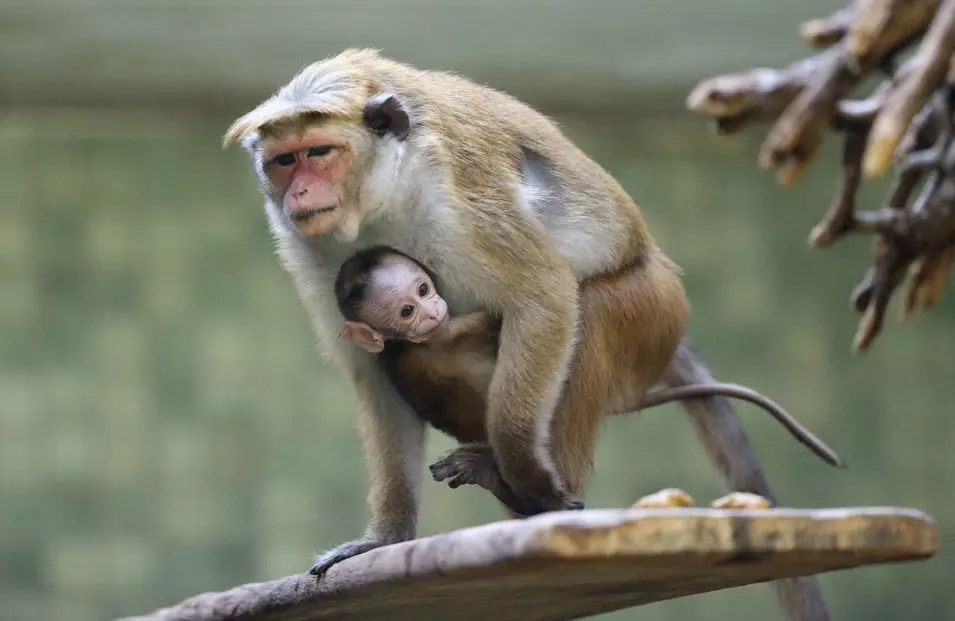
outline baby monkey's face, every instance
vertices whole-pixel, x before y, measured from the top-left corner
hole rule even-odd
[[[426,341],[447,328],[448,320],[447,304],[437,292],[429,276],[415,263],[403,257],[388,257],[369,275],[368,296],[361,310],[362,320],[375,330],[389,332],[407,340],[420,343]]]

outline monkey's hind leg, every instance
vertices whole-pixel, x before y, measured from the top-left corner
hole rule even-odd
[[[652,252],[648,257],[617,273],[588,279],[581,284],[581,306],[580,333],[574,359],[558,406],[551,423],[547,449],[567,489],[574,494],[580,494],[592,469],[597,437],[603,418],[624,402],[640,403],[647,389],[660,379],[683,334],[688,312],[688,304],[675,268],[663,254]]]

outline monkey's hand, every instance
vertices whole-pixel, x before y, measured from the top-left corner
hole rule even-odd
[[[387,545],[392,542],[375,540],[363,538],[342,544],[318,556],[317,560],[308,573],[318,576],[323,575],[331,566],[349,558],[359,555],[379,547]]]
[[[545,506],[530,499],[517,496],[501,476],[490,445],[481,443],[469,443],[449,452],[429,467],[433,479],[438,482],[447,481],[448,486],[453,489],[465,485],[477,485],[489,491],[503,504],[511,510],[523,516],[530,516],[547,511],[562,510],[579,510],[584,508],[583,502],[569,494],[559,498],[559,502]]]

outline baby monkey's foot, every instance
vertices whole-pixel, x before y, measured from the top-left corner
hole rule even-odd
[[[477,485],[489,491],[504,505],[521,516],[530,516],[549,511],[568,510],[579,510],[584,508],[583,502],[571,494],[557,490],[550,484],[532,487],[516,492],[503,480],[490,445],[481,443],[469,443],[449,452],[429,467],[433,479],[438,482],[446,481],[450,488],[456,488],[462,485]]]
[[[745,492],[731,492],[715,500],[711,503],[711,507],[719,509],[766,509],[770,508],[770,503],[768,499],[756,494]]]
[[[447,481],[448,486],[453,489],[465,485],[477,485],[493,492],[504,485],[499,473],[490,445],[486,444],[471,443],[462,445],[458,448],[451,451],[429,466],[433,479],[438,482]]]
[[[691,507],[695,506],[695,502],[691,496],[682,489],[674,488],[666,488],[655,493],[644,496],[637,500],[631,507],[632,509],[649,508],[662,508],[685,507]]]

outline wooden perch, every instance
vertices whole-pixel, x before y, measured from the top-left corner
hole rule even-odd
[[[682,508],[670,509],[591,510],[545,514],[534,518],[493,523],[384,547],[333,566],[321,581],[304,573],[269,582],[244,585],[225,592],[203,594],[145,616],[128,618],[122,621],[320,620],[407,621],[438,619],[445,621],[562,621],[669,599],[787,577],[808,575],[869,564],[924,559],[937,553],[938,535],[932,519],[919,511],[900,508],[800,509],[734,509]]]
[[[909,277],[909,288],[904,300],[903,315],[938,303],[950,276],[955,256],[955,154],[952,125],[955,112],[955,0],[856,0],[852,5],[802,25],[799,32],[810,45],[824,50],[779,70],[763,68],[706,79],[692,90],[687,100],[688,109],[715,120],[720,134],[730,134],[762,121],[776,120],[759,152],[760,167],[777,169],[781,184],[795,183],[815,156],[827,130],[844,134],[842,183],[828,210],[810,234],[810,246],[825,247],[852,233],[873,234],[873,264],[851,294],[852,306],[862,314],[854,341],[857,352],[867,349],[882,329],[886,310],[895,290]],[[864,176],[876,176],[895,163],[897,180],[881,209],[856,212],[855,196]],[[867,98],[849,98],[867,74],[876,72],[888,75]],[[918,51],[894,70],[893,65],[898,54],[915,45]],[[918,197],[910,202],[912,194],[921,187]]]

